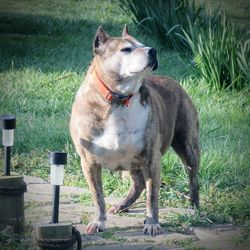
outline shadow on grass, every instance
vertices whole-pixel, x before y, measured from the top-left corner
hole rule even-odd
[[[43,72],[52,72],[57,71],[61,72],[67,70],[81,72],[83,68],[86,68],[92,56],[92,42],[95,31],[100,24],[86,20],[74,18],[54,18],[50,16],[42,15],[23,14],[8,12],[2,12],[0,16],[0,71],[5,71],[9,69],[18,69],[32,67],[39,69]],[[109,30],[114,28],[113,24],[105,23],[105,27]]]

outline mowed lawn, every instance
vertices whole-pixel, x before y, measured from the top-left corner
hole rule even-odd
[[[92,57],[92,42],[97,26],[102,25],[112,36],[120,36],[122,27],[125,23],[129,24],[130,33],[143,43],[157,48],[160,61],[160,68],[154,73],[168,75],[180,81],[183,86],[191,96],[198,109],[200,118],[202,155],[200,170],[201,200],[201,217],[206,218],[212,223],[232,222],[244,224],[249,220],[250,214],[250,104],[249,89],[239,92],[224,91],[219,93],[211,90],[205,83],[200,80],[196,70],[192,64],[193,58],[186,53],[182,54],[164,49],[153,37],[148,36],[132,23],[130,18],[121,12],[115,1],[106,0],[102,1],[95,0],[77,1],[69,0],[6,1],[0,0],[0,114],[10,113],[17,117],[17,128],[15,132],[15,144],[13,148],[12,170],[29,175],[34,175],[49,178],[48,152],[56,150],[69,152],[69,160],[66,168],[65,185],[86,186],[86,182],[82,174],[78,157],[75,152],[70,138],[68,126],[72,102]],[[188,184],[185,170],[171,149],[162,159],[162,186],[160,196],[160,207],[169,206],[188,207]],[[123,197],[129,187],[129,181],[121,179],[118,175],[105,170],[103,174],[105,194]],[[199,224],[200,219],[191,222]],[[84,196],[82,202],[90,197]]]

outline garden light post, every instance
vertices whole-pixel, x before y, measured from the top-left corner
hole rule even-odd
[[[67,163],[67,153],[59,152],[51,152],[49,155],[49,162],[51,166],[51,172],[50,176],[53,187],[52,202],[52,219],[50,223],[42,223],[35,228],[33,235],[33,242],[37,250],[45,250],[49,249],[54,250],[60,249],[67,250],[72,250],[76,248],[74,246],[77,242],[77,250],[81,250],[81,236],[78,230],[74,226],[73,228],[72,222],[59,222],[59,207],[60,187],[63,183],[64,173],[64,167]]]
[[[66,165],[67,161],[67,153],[59,152],[51,152],[49,158],[49,162],[51,165],[51,183],[53,186],[52,205],[52,223],[58,223],[59,211],[59,201],[60,191],[60,187],[63,183],[64,173],[64,165]]]
[[[4,147],[4,175],[9,176],[10,176],[10,166],[11,150],[11,146],[13,146],[14,142],[14,130],[16,126],[16,119],[14,116],[10,115],[3,115],[1,117],[2,138],[2,143]]]
[[[0,229],[10,225],[14,230],[14,232],[22,232],[24,229],[25,220],[24,215],[24,193],[27,189],[23,176],[15,173],[10,174],[11,160],[11,148],[14,143],[14,130],[16,127],[16,120],[15,116],[9,115],[2,115],[0,118],[0,127],[2,130],[2,145],[4,146],[3,163],[3,173],[0,173]]]

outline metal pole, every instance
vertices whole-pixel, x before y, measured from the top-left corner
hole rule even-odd
[[[53,189],[52,204],[53,208],[52,213],[52,223],[58,223],[59,211],[59,197],[60,189],[60,185],[53,185]]]
[[[9,146],[4,146],[4,175],[9,176],[10,176],[10,163],[11,147]]]

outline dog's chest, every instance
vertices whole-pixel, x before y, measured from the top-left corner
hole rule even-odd
[[[142,106],[139,101],[139,96],[132,99],[132,104],[130,108],[126,108],[125,106],[119,106],[112,112],[104,125],[104,129],[103,133],[99,136],[94,138],[93,142],[94,152],[96,156],[99,163],[108,168],[112,170],[120,169],[125,170],[130,170],[132,163],[136,162],[135,156],[138,155],[143,148],[144,144],[145,129],[149,113],[149,106]]]

